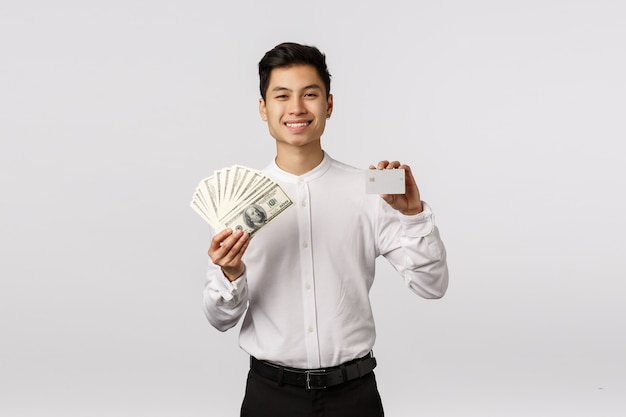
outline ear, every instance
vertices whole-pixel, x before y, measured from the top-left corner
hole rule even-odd
[[[328,120],[331,116],[333,109],[333,95],[331,94],[329,94],[327,101],[327,118]]]
[[[267,116],[265,100],[262,98],[260,98],[259,101],[259,113],[262,119],[263,120],[267,122]]]

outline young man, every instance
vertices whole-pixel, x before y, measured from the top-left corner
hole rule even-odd
[[[252,357],[241,415],[254,417],[271,416],[380,417],[383,411],[373,372],[376,362],[372,355],[375,332],[369,296],[374,277],[376,257],[383,255],[396,268],[410,290],[425,298],[441,298],[447,289],[448,275],[445,250],[428,205],[422,201],[410,168],[397,161],[382,161],[369,169],[405,169],[405,194],[375,196],[364,193],[364,171],[333,160],[323,149],[320,140],[333,109],[333,97],[330,93],[330,77],[323,54],[317,48],[285,42],[268,51],[259,63],[260,89],[259,111],[276,143],[276,158],[264,171],[276,180],[295,203],[250,240],[246,233],[228,229],[215,233],[208,252],[211,259],[204,294],[205,313],[212,326],[223,331],[235,326],[245,314],[240,333],[240,347]]]

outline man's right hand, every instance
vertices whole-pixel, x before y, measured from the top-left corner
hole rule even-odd
[[[241,259],[249,243],[249,233],[238,230],[226,229],[214,235],[208,253],[214,264],[219,265],[227,279],[234,281],[242,275],[245,271],[245,265]]]

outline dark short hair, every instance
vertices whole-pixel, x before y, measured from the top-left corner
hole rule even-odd
[[[258,64],[259,72],[261,97],[265,100],[272,70],[275,68],[285,67],[302,64],[314,66],[325,85],[327,98],[330,93],[330,82],[331,76],[327,68],[325,56],[317,47],[299,44],[290,42],[286,42],[276,46],[271,50],[267,52]]]

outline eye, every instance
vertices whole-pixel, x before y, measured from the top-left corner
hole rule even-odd
[[[312,93],[306,93],[305,96],[306,97],[314,98],[318,96],[317,93],[316,93],[310,92]]]

